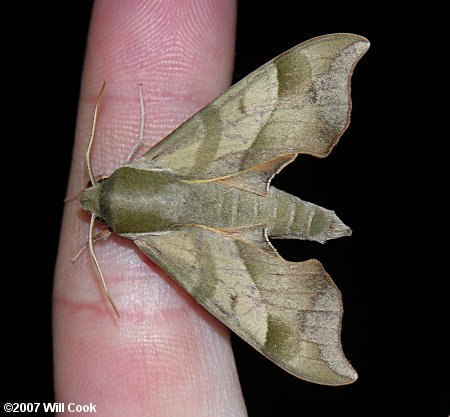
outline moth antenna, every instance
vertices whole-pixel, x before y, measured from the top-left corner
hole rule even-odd
[[[96,256],[94,251],[93,242],[93,233],[96,216],[93,213],[91,216],[89,231],[89,236],[88,241],[89,247],[89,251],[95,267],[102,287],[108,299],[116,314],[119,319],[120,317],[119,313],[110,295],[108,290]]]
[[[142,85],[140,82],[138,85],[140,104],[141,118],[139,139],[130,152],[130,153],[127,158],[125,164],[128,164],[132,159],[135,155],[139,149],[144,143],[144,139],[145,117],[145,109],[142,91]]]
[[[92,123],[89,138],[88,144],[86,152],[86,161],[89,175],[92,186],[98,184],[93,174],[93,173],[90,161],[90,155],[94,137],[98,110],[100,103],[101,98],[106,85],[106,81],[104,81],[100,91],[97,98],[95,107],[94,109]]]

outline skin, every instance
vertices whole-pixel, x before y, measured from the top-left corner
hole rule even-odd
[[[56,401],[65,403],[96,404],[97,415],[120,416],[245,416],[246,413],[227,331],[127,240],[116,236],[96,245],[96,251],[111,294],[121,314],[121,319],[116,318],[101,289],[87,251],[74,264],[70,261],[87,239],[88,216],[76,200],[66,204],[54,285],[54,348]],[[183,121],[227,88],[231,80],[233,61],[235,21],[235,3],[229,0],[140,1],[136,0],[98,0],[94,6],[83,77],[73,162],[67,196],[76,196],[88,184],[84,155],[95,100],[103,80],[107,81],[97,124],[97,134],[93,149],[92,165],[96,175],[109,174],[124,163],[139,134],[139,101],[137,84],[142,82],[146,111],[145,145],[154,145]]]

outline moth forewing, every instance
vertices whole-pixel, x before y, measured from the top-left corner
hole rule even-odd
[[[81,199],[83,207],[104,220],[113,231],[134,241],[141,250],[167,272],[205,308],[260,352],[297,377],[321,384],[336,385],[349,384],[357,379],[356,373],[344,356],[340,339],[342,304],[339,291],[318,261],[288,262],[278,255],[267,238],[288,238],[313,240],[321,242],[350,234],[350,229],[341,222],[335,213],[270,186],[271,177],[301,153],[324,157],[331,151],[348,125],[351,111],[350,81],[354,66],[370,45],[364,37],[348,34],[334,34],[313,39],[291,49],[250,74],[193,116],[138,160],[118,169],[108,178],[85,192]]]

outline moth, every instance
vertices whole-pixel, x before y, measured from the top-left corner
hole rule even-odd
[[[344,356],[340,339],[342,304],[339,291],[319,261],[291,262],[283,260],[268,239],[304,239],[321,242],[352,234],[332,211],[302,200],[269,185],[275,174],[302,153],[322,158],[329,154],[349,124],[351,107],[350,82],[354,67],[369,47],[368,39],[352,34],[331,34],[312,39],[292,48],[248,75],[185,122],[140,158],[129,162],[101,181],[96,181],[88,164],[92,185],[85,189],[80,199],[82,207],[91,213],[89,247],[106,293],[111,301],[93,250],[92,230],[95,218],[104,221],[112,231],[133,241],[140,250],[170,275],[208,311],[257,350],[287,371],[300,378],[320,384],[341,385],[356,381],[357,374]],[[89,154],[94,132],[93,127],[88,148]],[[101,93],[96,105],[95,119]]]

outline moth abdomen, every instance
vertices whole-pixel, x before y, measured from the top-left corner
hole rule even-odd
[[[327,240],[350,235],[352,230],[344,224],[336,215],[333,211],[324,208],[312,203],[304,201],[297,197],[275,188],[271,187],[271,195],[273,195],[271,203],[273,205],[272,214],[272,218],[267,230],[269,237],[275,238],[294,239],[301,239],[315,241],[323,243]]]

